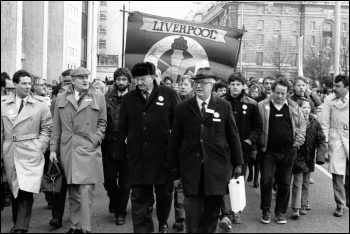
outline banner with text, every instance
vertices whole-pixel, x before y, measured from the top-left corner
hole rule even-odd
[[[183,21],[175,19],[159,17],[138,12],[134,12],[129,15],[128,22],[125,55],[125,66],[131,70],[134,65],[141,61],[146,61],[154,63],[156,67],[160,69],[162,73],[162,78],[169,75],[175,81],[181,76],[193,73],[194,75],[200,67],[210,67],[214,70],[214,75],[227,77],[232,73],[234,68],[237,64],[240,42],[242,38],[244,31],[242,30],[204,24],[199,24],[188,21]]]

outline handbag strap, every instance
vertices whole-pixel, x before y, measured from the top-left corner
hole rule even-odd
[[[47,172],[47,173],[51,178],[52,176],[57,177],[59,175],[61,175],[61,172],[57,163],[55,162],[50,162],[49,168]],[[57,173],[55,174],[52,173],[52,171],[53,167],[55,167],[57,171]]]

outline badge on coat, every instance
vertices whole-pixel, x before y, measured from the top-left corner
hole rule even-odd
[[[270,109],[270,106],[265,106],[265,109],[268,110]]]
[[[157,105],[163,106],[164,104],[165,103],[156,102]]]
[[[247,109],[247,105],[244,104],[242,107],[245,111]]]
[[[246,114],[246,111],[243,111],[243,114]]]
[[[161,103],[162,102],[164,101],[164,97],[163,96],[159,96],[158,99]]]
[[[212,114],[214,113],[214,110],[208,108],[207,110],[206,108],[206,112]]]
[[[218,112],[215,112],[214,115],[215,118],[219,118],[220,116]]]

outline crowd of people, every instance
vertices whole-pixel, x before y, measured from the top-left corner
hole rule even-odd
[[[199,68],[196,75],[185,75],[174,80],[170,77],[161,78],[160,70],[149,62],[139,62],[131,69],[119,68],[114,72],[113,81],[104,82],[97,79],[90,83],[90,72],[82,67],[62,72],[59,83],[54,80],[50,86],[45,79],[21,70],[14,73],[12,79],[4,71],[1,75],[1,156],[2,173],[1,206],[12,205],[13,225],[11,233],[28,232],[34,199],[33,195],[41,191],[43,175],[52,163],[57,163],[64,175],[59,193],[45,192],[45,198],[53,213],[49,225],[61,229],[68,191],[70,226],[68,233],[88,233],[92,231],[91,222],[95,185],[102,182],[109,198],[108,211],[115,216],[115,225],[125,225],[127,206],[130,197],[133,231],[137,233],[155,232],[152,214],[154,205],[160,233],[169,232],[168,220],[173,199],[175,215],[172,229],[194,233],[215,233],[217,226],[225,230],[232,230],[232,224],[242,224],[241,212],[232,212],[228,184],[231,179],[243,176],[256,188],[260,188],[261,223],[270,224],[272,197],[276,197],[275,219],[278,224],[287,224],[286,216],[292,190],[291,217],[297,219],[312,209],[309,199],[309,183],[316,164],[323,165],[328,156],[336,206],[333,216],[342,217],[349,202],[349,76],[336,75],[332,93],[325,87],[318,89],[310,89],[310,79],[300,76],[290,79],[267,76],[260,83],[252,77],[248,80],[239,72],[232,73],[228,78],[215,76],[211,67]],[[6,200],[9,194],[12,200]]]

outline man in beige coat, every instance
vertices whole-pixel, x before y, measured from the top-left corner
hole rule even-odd
[[[42,97],[35,96],[30,91],[32,84],[32,75],[25,70],[19,70],[14,74],[13,79],[16,88],[16,92],[10,95],[1,98],[1,156],[4,161],[6,174],[12,194],[12,209],[14,226],[10,232],[15,233],[28,232],[32,206],[34,201],[33,197],[33,193],[39,193],[43,176],[44,158],[43,154],[47,147],[50,137],[51,131],[52,119],[49,108]]]
[[[332,175],[334,195],[337,206],[336,210],[334,212],[334,216],[339,217],[344,216],[344,209],[346,205],[349,206],[349,77],[344,75],[339,75],[335,77],[333,88],[335,93],[330,95],[325,99],[320,121],[329,146],[329,154],[330,160],[329,167],[329,171]],[[345,187],[343,183],[344,175],[346,175]]]
[[[60,159],[66,176],[69,194],[70,214],[71,227],[68,233],[87,232],[91,232],[91,221],[93,197],[93,192],[95,188],[95,184],[104,182],[101,148],[100,145],[104,136],[107,120],[106,107],[104,95],[96,91],[89,83],[88,76],[91,73],[86,69],[81,67],[71,70],[72,85],[63,88],[67,90],[62,93],[58,94],[54,110],[52,137],[50,143],[50,160],[57,160],[56,152],[60,149]]]

